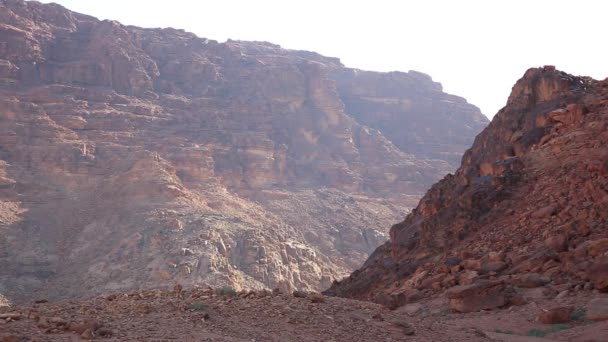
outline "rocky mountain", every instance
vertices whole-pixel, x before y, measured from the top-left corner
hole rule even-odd
[[[432,186],[413,211],[400,223],[390,229],[390,240],[378,248],[359,270],[343,281],[335,282],[328,293],[336,295],[376,301],[394,308],[445,292],[451,309],[462,312],[475,311],[511,305],[525,305],[527,289],[539,289],[546,298],[564,298],[574,291],[591,290],[608,292],[608,80],[597,81],[587,77],[576,77],[547,66],[528,70],[515,85],[505,107],[499,111],[487,128],[477,136],[473,145],[465,154],[459,169]],[[540,320],[551,320],[550,313]],[[563,310],[568,318],[571,311]]]
[[[345,68],[339,60],[304,51],[291,51],[269,43],[232,41],[220,43],[181,30],[137,28],[72,12],[58,5],[18,0],[0,0],[0,293],[15,301],[37,295],[48,299],[90,295],[111,290],[170,285],[176,283],[246,288],[321,289],[359,266],[387,237],[385,227],[403,217],[429,185],[453,169],[454,162],[487,122],[479,110],[461,98],[443,93],[441,86],[422,73],[377,73]]]

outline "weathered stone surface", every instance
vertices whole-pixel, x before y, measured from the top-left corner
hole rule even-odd
[[[321,290],[360,265],[376,247],[386,241],[388,226],[402,216],[428,186],[454,168],[454,162],[486,122],[478,109],[460,98],[442,92],[440,85],[419,72],[382,74],[345,68],[339,60],[304,51],[291,51],[270,43],[231,41],[220,43],[177,29],[142,29],[71,12],[57,5],[13,0],[0,2],[0,208],[0,290],[12,299],[28,299],[34,290],[51,299],[137,287],[207,284],[219,287]]]
[[[449,304],[450,308],[459,312],[471,312],[497,308],[507,304],[507,299],[505,295],[505,286],[504,282],[479,281],[479,282],[469,285],[461,286],[457,286],[450,289],[446,293],[449,300]]]

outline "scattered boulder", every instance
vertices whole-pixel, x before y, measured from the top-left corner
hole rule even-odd
[[[312,303],[323,303],[325,302],[325,298],[322,294],[316,293],[312,293],[311,295],[310,293],[309,299],[310,299]]]
[[[504,282],[500,281],[480,281],[471,285],[453,287],[448,290],[446,294],[449,300],[449,307],[453,310],[464,313],[497,308],[507,304],[507,299],[505,293],[506,286]]]
[[[608,251],[608,238],[601,238],[603,239],[599,239],[592,241],[590,241],[587,247],[587,251],[588,255],[595,257],[603,254]]]
[[[543,286],[551,281],[549,277],[535,273],[526,273],[528,274],[523,274],[514,279],[513,283],[517,286],[523,288],[532,288],[539,287]]]
[[[297,290],[293,292],[293,296],[297,298],[306,298],[308,297],[308,293],[304,291]]]
[[[95,336],[92,330],[91,329],[86,329],[80,336],[82,339],[86,340],[90,340],[94,339]]]
[[[400,320],[398,321],[393,321],[392,323],[397,326],[401,328],[403,332],[406,336],[410,336],[415,335],[415,331],[414,327],[410,324],[406,322]]]
[[[467,260],[463,260],[460,265],[465,269],[468,270],[474,270],[476,271],[481,269],[481,261],[476,259],[465,259]]]
[[[587,273],[589,278],[592,282],[595,288],[601,292],[608,292],[608,261],[603,263],[598,263],[594,265],[589,268]]]
[[[540,219],[548,217],[555,214],[557,210],[557,205],[553,204],[551,204],[539,209],[531,214],[531,217],[534,218]]]
[[[483,263],[481,266],[481,271],[485,273],[494,272],[500,272],[508,268],[508,266],[505,262],[501,261],[490,261]]]
[[[558,307],[550,309],[538,316],[537,320],[544,324],[555,324],[566,323],[571,320],[571,315],[575,308],[568,306],[564,307]]]

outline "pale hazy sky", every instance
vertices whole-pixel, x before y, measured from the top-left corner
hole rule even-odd
[[[491,117],[504,105],[512,86],[527,68],[551,64],[566,72],[602,79],[608,77],[608,3],[603,0],[562,1],[558,0],[512,0],[506,1],[474,0],[423,0],[413,1],[397,0],[351,1],[325,0],[290,1],[286,0],[217,0],[213,1],[193,0],[60,0],[48,1],[62,4],[72,10],[95,16],[101,19],[114,19],[126,24],[147,27],[166,27],[183,28],[200,36],[221,41],[228,39],[269,41],[291,49],[312,50],[328,56],[339,57],[346,66],[375,71],[417,70],[431,75],[434,80],[442,83],[445,91],[465,97],[470,102],[480,107],[483,113]]]

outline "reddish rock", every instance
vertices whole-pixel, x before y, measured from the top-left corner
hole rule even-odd
[[[391,227],[390,241],[378,249],[359,271],[332,287],[328,292],[361,299],[396,287],[411,280],[414,269],[434,270],[442,256],[458,255],[463,260],[460,265],[469,272],[479,271],[478,277],[493,277],[497,272],[507,277],[502,280],[515,285],[529,288],[543,286],[553,280],[556,284],[590,280],[599,288],[604,289],[602,267],[596,265],[603,263],[603,243],[597,243],[597,250],[589,251],[586,242],[606,238],[606,221],[608,206],[603,164],[608,158],[608,146],[603,137],[608,121],[605,99],[608,95],[606,82],[571,75],[554,69],[532,68],[514,86],[506,104],[463,156],[459,169],[432,186],[405,220]],[[379,267],[387,257],[400,267],[392,269]],[[460,270],[458,276],[460,285],[469,282]],[[504,259],[491,253],[505,250]],[[505,262],[509,268],[502,270],[504,264],[485,264],[490,262]],[[598,274],[589,272],[594,263]],[[560,294],[549,289],[551,296]]]
[[[608,292],[608,263],[597,263],[589,268],[587,272],[588,277],[592,282],[595,288],[596,289],[602,292]]]
[[[500,272],[508,268],[508,266],[505,262],[501,261],[490,261],[483,263],[481,266],[481,271],[486,273],[491,272]]]
[[[540,322],[544,324],[553,324],[566,323],[571,320],[571,315],[574,310],[573,307],[556,307],[558,308],[553,308],[546,311],[539,315],[537,319]]]
[[[594,257],[602,255],[607,252],[608,252],[608,238],[604,238],[596,240],[590,241],[589,240],[589,244],[587,246],[587,254]]]
[[[504,282],[480,281],[471,285],[453,287],[446,292],[449,302],[449,307],[454,310],[460,312],[471,312],[496,308],[506,305],[507,301],[505,294],[505,286]]]
[[[476,259],[465,259],[467,260],[463,260],[460,265],[465,269],[468,270],[473,270],[477,271],[481,269],[481,265],[482,265],[481,261]]]
[[[550,216],[556,213],[558,207],[554,204],[552,204],[539,209],[531,214],[532,219],[533,218],[545,218]]]
[[[549,277],[535,273],[524,274],[520,275],[513,280],[513,284],[519,287],[526,288],[532,288],[539,287],[543,286],[551,281]]]

